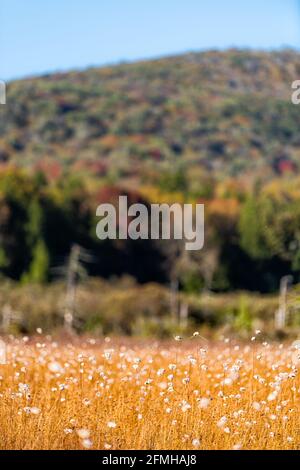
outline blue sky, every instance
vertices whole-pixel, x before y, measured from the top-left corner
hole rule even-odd
[[[118,62],[124,60],[130,61],[142,58],[154,57],[186,51],[228,47],[232,46],[271,49],[288,46],[300,49],[300,0],[105,0],[1,0],[0,9],[0,78],[4,80],[52,71]]]

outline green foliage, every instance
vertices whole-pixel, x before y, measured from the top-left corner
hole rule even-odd
[[[25,283],[33,282],[34,283],[44,283],[48,280],[49,274],[49,256],[47,248],[43,240],[38,240],[37,244],[33,250],[32,257],[32,261],[29,267],[29,272],[23,275],[22,280]]]
[[[9,265],[9,261],[6,254],[4,249],[2,248],[4,247],[0,247],[0,270],[1,268],[5,268]]]
[[[43,215],[42,208],[38,200],[35,197],[30,203],[28,207],[28,222],[25,228],[27,234],[28,244],[34,245],[41,234],[42,228],[43,219]]]
[[[183,276],[182,280],[181,280],[183,288],[183,291],[187,293],[200,293],[204,286],[204,282],[199,273],[196,273],[191,270],[184,275]]]
[[[239,331],[251,331],[252,325],[252,319],[250,311],[250,307],[247,299],[243,296],[241,296],[239,302],[239,304],[237,314],[234,320],[234,324],[235,328]]]
[[[171,171],[166,174],[164,174],[160,177],[159,182],[158,184],[160,188],[167,192],[183,192],[187,191],[187,182],[185,174],[183,169],[179,169],[175,171]]]
[[[264,258],[267,254],[262,229],[262,223],[260,215],[260,208],[259,201],[255,198],[253,196],[249,196],[246,201],[241,211],[240,219],[239,223],[240,241],[241,246],[249,255],[255,259],[260,259]]]

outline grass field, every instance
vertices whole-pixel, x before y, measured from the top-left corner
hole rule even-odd
[[[297,343],[280,345],[264,343],[258,332],[248,343],[235,343],[226,339],[216,343],[209,343],[197,334],[186,340],[176,339],[166,342],[113,339],[98,340],[92,339],[55,340],[41,335],[34,338],[12,338],[7,341],[7,363],[0,366],[0,409],[1,449],[205,449],[300,449],[299,422],[300,403],[299,399],[300,383],[297,369],[300,354]]]

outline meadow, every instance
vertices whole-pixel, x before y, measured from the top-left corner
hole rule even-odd
[[[176,337],[166,341],[81,337],[55,339],[44,335],[39,328],[35,337],[7,337],[6,364],[0,365],[0,405],[1,449],[189,449],[299,449],[300,443],[298,428],[300,380],[297,368],[300,360],[300,342],[268,343],[258,330],[247,342],[238,342],[224,337],[214,342],[208,341],[196,332],[189,338]]]

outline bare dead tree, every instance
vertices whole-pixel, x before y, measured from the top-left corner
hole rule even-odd
[[[77,244],[73,244],[71,250],[68,266],[67,273],[67,284],[66,297],[64,317],[64,325],[65,329],[69,332],[73,332],[74,316],[75,312],[76,290],[78,270],[79,264],[80,248]]]
[[[291,275],[287,275],[282,277],[280,281],[279,298],[279,306],[276,312],[275,313],[275,328],[278,330],[283,330],[286,324],[287,308],[287,301],[288,287],[291,282],[292,282],[293,278]]]

